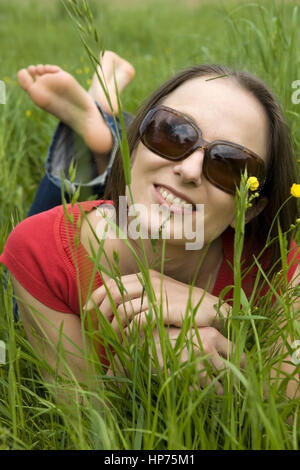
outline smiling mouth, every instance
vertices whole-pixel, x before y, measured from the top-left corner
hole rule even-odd
[[[192,206],[192,211],[196,211],[196,207],[195,204],[194,204],[189,201],[183,199],[175,194],[171,191],[162,186],[154,184],[154,185],[158,198],[162,204],[168,205],[168,207],[178,208],[181,211],[186,210],[189,208],[186,206]]]

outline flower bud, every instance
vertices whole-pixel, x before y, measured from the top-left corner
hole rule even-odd
[[[255,177],[249,177],[247,181],[250,190],[253,191],[257,190],[259,186],[259,182],[257,178]]]

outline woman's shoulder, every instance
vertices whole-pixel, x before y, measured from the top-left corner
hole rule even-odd
[[[78,217],[83,211],[87,213],[107,201],[98,200],[87,201],[57,206],[49,210],[36,214],[21,221],[12,231],[8,237],[2,254],[0,257],[0,262],[4,263],[9,258],[21,263],[25,259],[31,260],[32,257],[37,258],[47,256],[48,259],[51,252],[54,257],[58,245],[61,245],[61,235],[62,233],[61,226],[65,227],[69,224],[75,230]]]
[[[30,245],[34,244],[37,246],[41,246],[40,244],[47,239],[49,243],[51,239],[51,235],[54,223],[62,211],[61,206],[56,206],[58,207],[34,215],[25,219],[16,225],[9,235],[5,244],[3,254],[10,252],[12,255],[17,256],[19,252],[23,252],[27,250]]]
[[[68,312],[69,310],[58,294],[57,289],[54,285],[58,286],[58,281],[57,274],[60,269],[60,282],[62,282],[64,275],[59,264],[59,257],[57,253],[56,242],[54,230],[55,223],[61,211],[61,207],[56,207],[52,209],[32,216],[19,223],[10,234],[5,244],[3,252],[0,257],[0,262],[5,265],[17,281],[34,297],[41,302],[57,311]]]
[[[107,225],[107,217],[111,220],[115,221],[115,212],[112,213],[111,209],[113,205],[112,201],[108,200],[104,200],[99,204],[91,208],[96,210],[90,210],[86,215],[82,221],[81,228],[81,242],[88,254],[91,256],[91,243],[95,251],[97,251],[98,244],[98,240],[100,240],[104,237],[107,238],[107,231],[106,233]]]
[[[51,239],[50,237],[56,225],[63,219],[72,222],[73,220],[72,216],[76,216],[83,212],[88,213],[102,204],[111,202],[112,201],[97,200],[78,202],[75,204],[60,205],[46,211],[34,215],[25,219],[16,225],[8,237],[4,248],[10,248],[16,244],[21,248],[26,244],[34,243],[38,247],[44,241],[48,244]]]

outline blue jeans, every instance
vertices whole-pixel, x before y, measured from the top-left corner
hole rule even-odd
[[[53,136],[49,149],[45,167],[46,173],[39,186],[32,204],[27,215],[28,217],[33,215],[50,209],[58,205],[62,204],[61,193],[62,180],[61,182],[62,173],[64,176],[64,187],[69,189],[64,191],[65,197],[68,203],[70,197],[76,190],[80,184],[81,190],[81,200],[85,199],[93,194],[98,198],[102,199],[104,192],[107,178],[114,160],[118,147],[117,131],[114,119],[109,115],[96,103],[99,111],[109,127],[111,131],[113,139],[113,146],[110,155],[109,161],[104,173],[98,176],[96,165],[92,153],[81,138],[73,132],[71,128],[60,122],[57,127]],[[68,174],[71,161],[76,162],[76,176],[75,181],[71,183],[68,178]],[[131,114],[125,112],[123,113],[126,129],[129,126],[133,118]],[[118,118],[116,122],[121,136],[121,130]]]

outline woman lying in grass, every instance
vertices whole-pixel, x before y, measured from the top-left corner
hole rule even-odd
[[[235,193],[244,169],[259,181],[259,196],[254,198],[246,213],[245,239],[242,268],[245,273],[242,286],[247,298],[251,298],[258,267],[252,264],[264,247],[269,233],[274,241],[258,260],[271,281],[281,268],[280,245],[277,236],[277,223],[271,225],[277,213],[282,231],[286,232],[289,248],[287,281],[290,287],[297,284],[299,254],[289,230],[297,217],[296,200],[291,198],[280,208],[290,195],[290,188],[296,177],[293,153],[288,131],[278,103],[265,84],[249,73],[232,71],[220,65],[200,65],[182,71],[160,87],[145,103],[129,127],[128,138],[131,160],[130,189],[126,184],[121,153],[117,153],[113,162],[109,155],[114,139],[103,119],[103,111],[111,113],[101,87],[87,94],[71,76],[54,66],[33,66],[19,73],[19,80],[36,104],[51,112],[80,135],[93,154],[101,177],[106,166],[111,167],[103,200],[96,200],[69,205],[66,211],[61,205],[27,219],[18,225],[9,237],[0,260],[11,272],[23,324],[30,341],[54,369],[56,362],[56,352],[48,343],[56,344],[61,337],[71,367],[79,381],[86,382],[88,373],[84,360],[77,355],[78,346],[83,349],[82,324],[81,317],[89,311],[93,329],[102,331],[101,321],[108,320],[122,341],[124,328],[127,333],[134,322],[147,323],[150,305],[141,265],[150,267],[149,275],[158,304],[162,301],[163,320],[168,335],[174,341],[180,334],[188,303],[192,305],[195,314],[193,327],[190,332],[199,356],[199,384],[204,387],[213,380],[219,393],[223,392],[221,381],[209,377],[202,359],[205,354],[215,376],[225,367],[224,358],[230,359],[235,347],[222,328],[222,317],[230,316],[233,291],[231,287],[221,296],[224,287],[233,285],[233,249],[235,221]],[[285,345],[277,333],[287,328],[288,317],[282,312],[274,336],[279,339],[272,347],[286,350],[286,360],[274,365],[274,376],[287,377],[286,392],[288,397],[300,396],[289,344],[296,339],[289,336]],[[111,79],[114,66],[120,87],[124,87],[134,75],[132,67],[113,54],[105,53],[103,73],[108,83],[113,113],[118,106]],[[128,203],[120,217],[127,217],[126,228],[134,222],[133,200],[139,213],[139,227],[143,244],[128,231],[127,239],[112,236],[112,227],[107,221],[111,214],[110,207],[115,207],[119,224],[118,210],[126,194]],[[198,220],[204,204],[204,244],[196,249],[187,249],[197,238]],[[182,216],[193,230],[178,237],[178,215]],[[256,290],[256,303],[268,292],[268,286],[261,277]],[[170,237],[163,239],[150,239],[161,230],[164,222],[168,224]],[[104,365],[109,365],[108,357],[98,337],[98,353]],[[297,318],[299,303],[294,301],[289,311],[289,320]],[[119,288],[112,266],[117,267],[125,290]],[[153,333],[156,338],[160,357],[158,328],[154,328]],[[240,356],[241,368],[245,365],[246,354],[242,352]],[[276,287],[281,294],[285,283],[282,275],[282,283]],[[220,296],[223,302],[218,313],[216,309]],[[182,355],[182,361],[188,360],[186,349]],[[102,106],[101,115],[95,101]],[[162,256],[165,261],[160,275]],[[190,286],[194,281],[194,287],[190,296]],[[96,271],[94,261],[98,252]],[[65,374],[62,364],[60,374]]]

